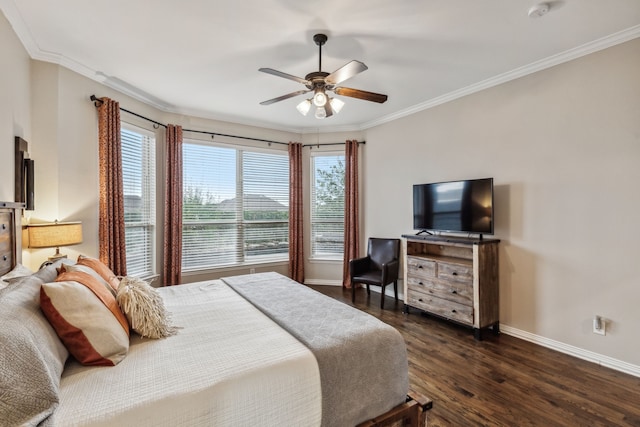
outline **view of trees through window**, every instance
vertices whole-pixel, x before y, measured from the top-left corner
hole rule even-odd
[[[345,168],[344,155],[319,155],[312,157],[312,169],[313,173],[312,192],[311,236],[312,256],[319,258],[339,258],[343,256],[344,236],[344,220]]]
[[[281,260],[288,259],[289,171],[288,154],[258,152],[222,147],[216,147],[186,142],[183,146],[184,181],[183,200],[183,269],[196,269],[253,262]]]
[[[184,141],[183,146],[183,213],[182,266],[184,271],[257,263],[288,260],[289,238],[288,230],[289,210],[289,160],[286,152],[248,149],[244,147],[214,146],[196,141]],[[152,133],[130,126],[122,128],[126,242],[128,274],[143,277],[155,275],[155,142]],[[319,154],[312,156],[311,180],[311,256],[316,258],[341,259],[343,252],[345,155]]]

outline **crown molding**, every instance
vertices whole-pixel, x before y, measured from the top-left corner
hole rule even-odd
[[[266,128],[285,132],[303,134],[363,131],[443,104],[522,77],[640,37],[640,24],[566,51],[543,59],[445,94],[396,112],[361,124],[319,128],[315,127],[291,128],[280,126],[270,123],[194,110],[182,110],[139,89],[115,77],[111,77],[57,53],[42,50],[37,44],[12,0],[0,0],[0,7],[23,45],[32,59],[58,64],[160,110],[168,113],[188,115],[200,118],[225,121],[237,124]]]
[[[581,57],[631,40],[640,37],[640,24],[575,48],[557,54],[493,77],[454,91],[450,92],[397,112],[362,124],[362,130],[377,126],[386,123],[414,114],[463,97],[531,74]]]

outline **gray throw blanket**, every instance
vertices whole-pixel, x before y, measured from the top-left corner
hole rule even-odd
[[[368,314],[321,294],[277,273],[263,273],[223,278],[223,281],[309,348],[315,356],[319,365],[322,391],[322,426],[340,427],[353,426],[383,413],[404,402],[408,389],[408,366],[405,342],[397,330]]]

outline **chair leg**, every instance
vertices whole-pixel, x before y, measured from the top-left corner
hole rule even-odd
[[[382,285],[381,294],[381,309],[384,309],[385,293],[385,285]]]
[[[369,297],[370,295],[370,288],[369,284],[366,284],[367,294]]]
[[[397,281],[394,281],[393,283],[394,287],[395,300],[397,303],[398,299],[398,296]]]
[[[355,295],[356,283],[352,282],[351,285],[351,289],[352,303],[355,303]]]

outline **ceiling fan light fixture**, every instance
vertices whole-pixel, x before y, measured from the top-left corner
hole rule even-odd
[[[296,106],[297,110],[305,117],[308,113],[311,107],[311,99],[305,99],[300,103]]]
[[[261,72],[288,79],[304,85],[305,89],[300,90],[261,102],[260,105],[270,105],[296,96],[313,92],[313,96],[299,103],[296,108],[303,116],[307,116],[313,104],[316,108],[314,115],[318,120],[330,117],[340,112],[344,105],[342,100],[330,97],[327,92],[331,92],[336,95],[360,99],[373,102],[382,103],[387,102],[387,95],[375,93],[357,89],[339,86],[343,82],[368,69],[365,64],[354,59],[331,73],[322,71],[322,47],[328,39],[325,34],[317,34],[312,38],[319,49],[318,62],[318,71],[309,73],[303,78],[269,68],[258,68]]]
[[[343,107],[345,103],[339,99],[335,98],[330,98],[330,104],[332,108],[334,113],[339,113]]]
[[[322,107],[326,104],[327,100],[327,96],[324,92],[323,90],[316,90],[316,93],[314,94],[313,101],[314,105],[318,107]]]

